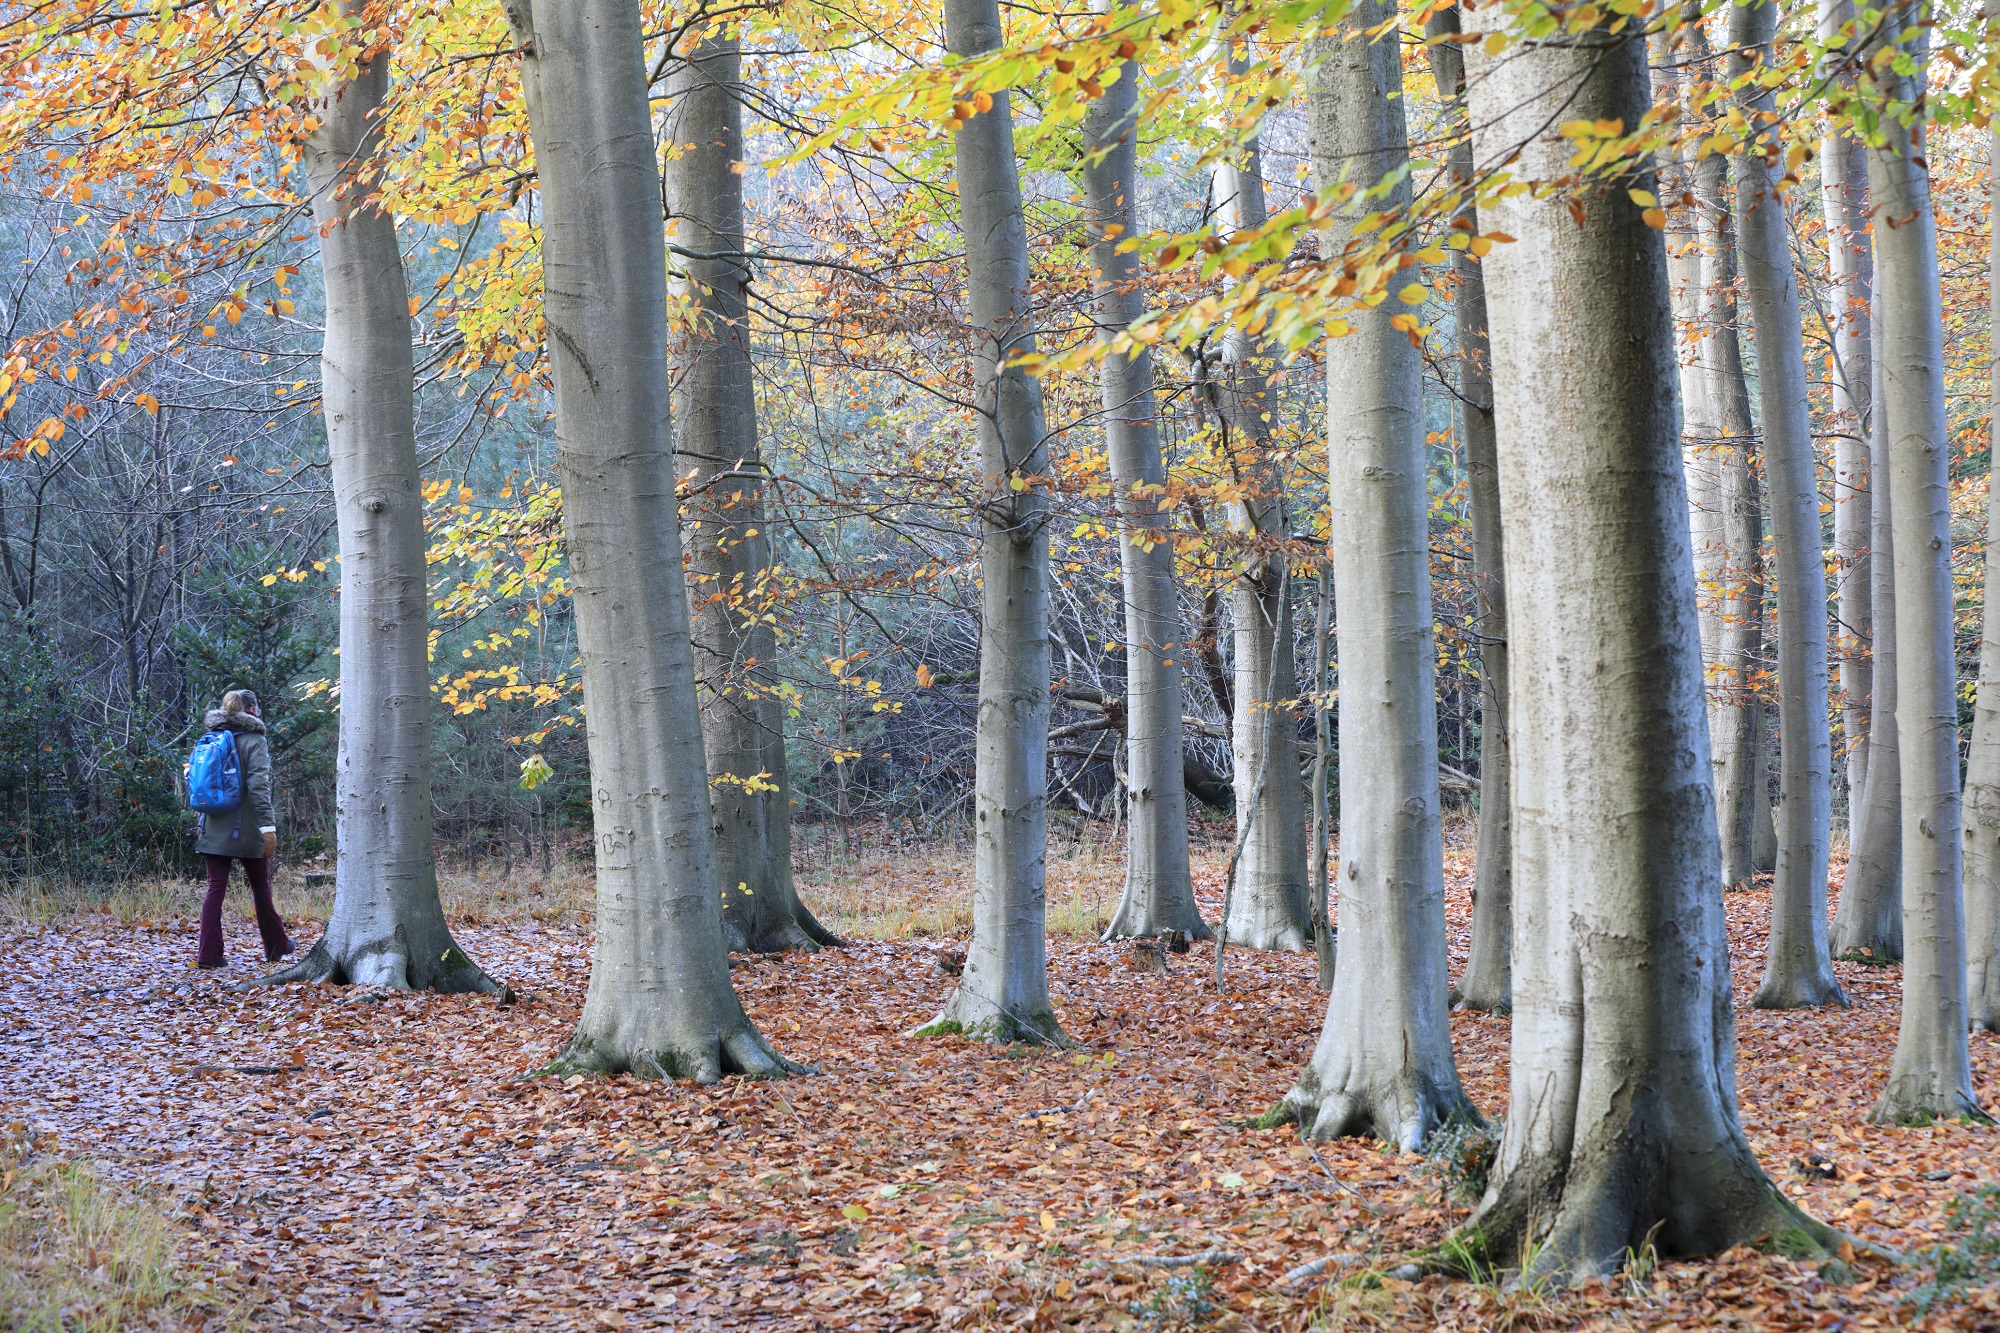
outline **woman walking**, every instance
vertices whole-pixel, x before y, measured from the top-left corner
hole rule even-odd
[[[203,814],[195,850],[205,857],[209,886],[201,914],[197,966],[216,969],[225,965],[221,916],[232,860],[241,860],[250,889],[267,960],[274,962],[293,951],[293,945],[272,901],[269,868],[277,846],[269,749],[255,693],[239,689],[223,696],[222,707],[206,713],[206,731],[231,733],[241,777],[242,799],[233,810],[222,814]]]

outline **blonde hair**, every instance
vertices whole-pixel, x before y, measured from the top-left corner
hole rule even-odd
[[[225,714],[235,715],[247,712],[255,714],[259,706],[255,692],[248,690],[231,690],[223,696],[222,707]]]

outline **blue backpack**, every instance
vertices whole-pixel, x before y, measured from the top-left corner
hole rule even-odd
[[[235,810],[242,803],[244,792],[243,777],[233,735],[227,731],[212,731],[204,734],[195,745],[187,766],[187,782],[190,806],[205,815],[220,815]]]

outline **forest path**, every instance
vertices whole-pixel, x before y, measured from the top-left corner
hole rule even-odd
[[[1353,1141],[1320,1146],[1318,1162],[1287,1132],[1235,1128],[1282,1096],[1312,1047],[1323,1009],[1309,957],[1230,952],[1228,997],[1214,995],[1203,945],[1162,976],[1130,972],[1124,947],[1052,940],[1052,990],[1077,1052],[1006,1051],[901,1035],[933,1015],[952,981],[936,964],[943,941],[866,942],[820,955],[750,959],[732,973],[752,1017],[782,1051],[819,1067],[818,1077],[702,1089],[628,1081],[516,1082],[555,1050],[575,1022],[589,965],[587,935],[538,924],[458,925],[460,942],[524,1000],[406,995],[368,1001],[332,987],[231,992],[248,968],[192,973],[189,922],[134,926],[88,917],[0,936],[0,1106],[114,1177],[157,1191],[193,1229],[200,1260],[261,1300],[258,1325],[276,1328],[926,1328],[987,1320],[1036,1328],[1150,1326],[1213,1302],[1218,1327],[1298,1327],[1324,1303],[1280,1286],[1288,1268],[1334,1251],[1389,1256],[1435,1239],[1446,1216],[1419,1160]],[[2000,1173],[2000,1134],[1959,1125],[1890,1130],[1862,1124],[1895,1045],[1897,972],[1839,964],[1855,1012],[1771,1014],[1739,1009],[1739,1083],[1750,1141],[1786,1191],[1823,1219],[1909,1253],[1941,1237],[1946,1200]],[[1619,1311],[1643,1324],[1749,1319],[1762,1329],[1905,1324],[1884,1283],[1837,1290],[1788,1260],[1740,1252],[1713,1266],[1669,1264],[1650,1287],[1591,1288],[1562,1298],[1580,1319]],[[1430,1280],[1353,1296],[1389,1327],[1485,1327],[1510,1299],[1484,1287]],[[1489,1115],[1505,1102],[1506,1020],[1459,1013],[1452,1028],[1467,1091]],[[1760,972],[1767,891],[1730,897],[1739,1006]],[[1111,1262],[1215,1248],[1240,1254],[1207,1292],[1188,1272]],[[1978,1033],[1972,1043],[1978,1087],[2000,1102],[2000,1040]],[[1816,1152],[1834,1162],[1838,1180],[1808,1181],[1791,1168]],[[232,956],[256,956],[248,922],[230,920]],[[1461,886],[1451,897],[1458,946],[1468,908]]]

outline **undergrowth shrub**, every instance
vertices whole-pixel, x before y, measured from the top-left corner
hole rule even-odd
[[[1946,1204],[1945,1221],[1951,1239],[1931,1249],[1926,1256],[1933,1264],[1932,1277],[1913,1291],[1910,1298],[1920,1312],[1953,1301],[1970,1289],[2000,1280],[2000,1182],[1983,1184],[1970,1193],[1957,1196]]]
[[[1489,1123],[1481,1124],[1465,1119],[1455,1119],[1435,1132],[1423,1147],[1425,1159],[1419,1173],[1436,1188],[1444,1202],[1469,1206],[1476,1203],[1485,1193],[1491,1168],[1497,1157],[1504,1121],[1497,1117]]]

